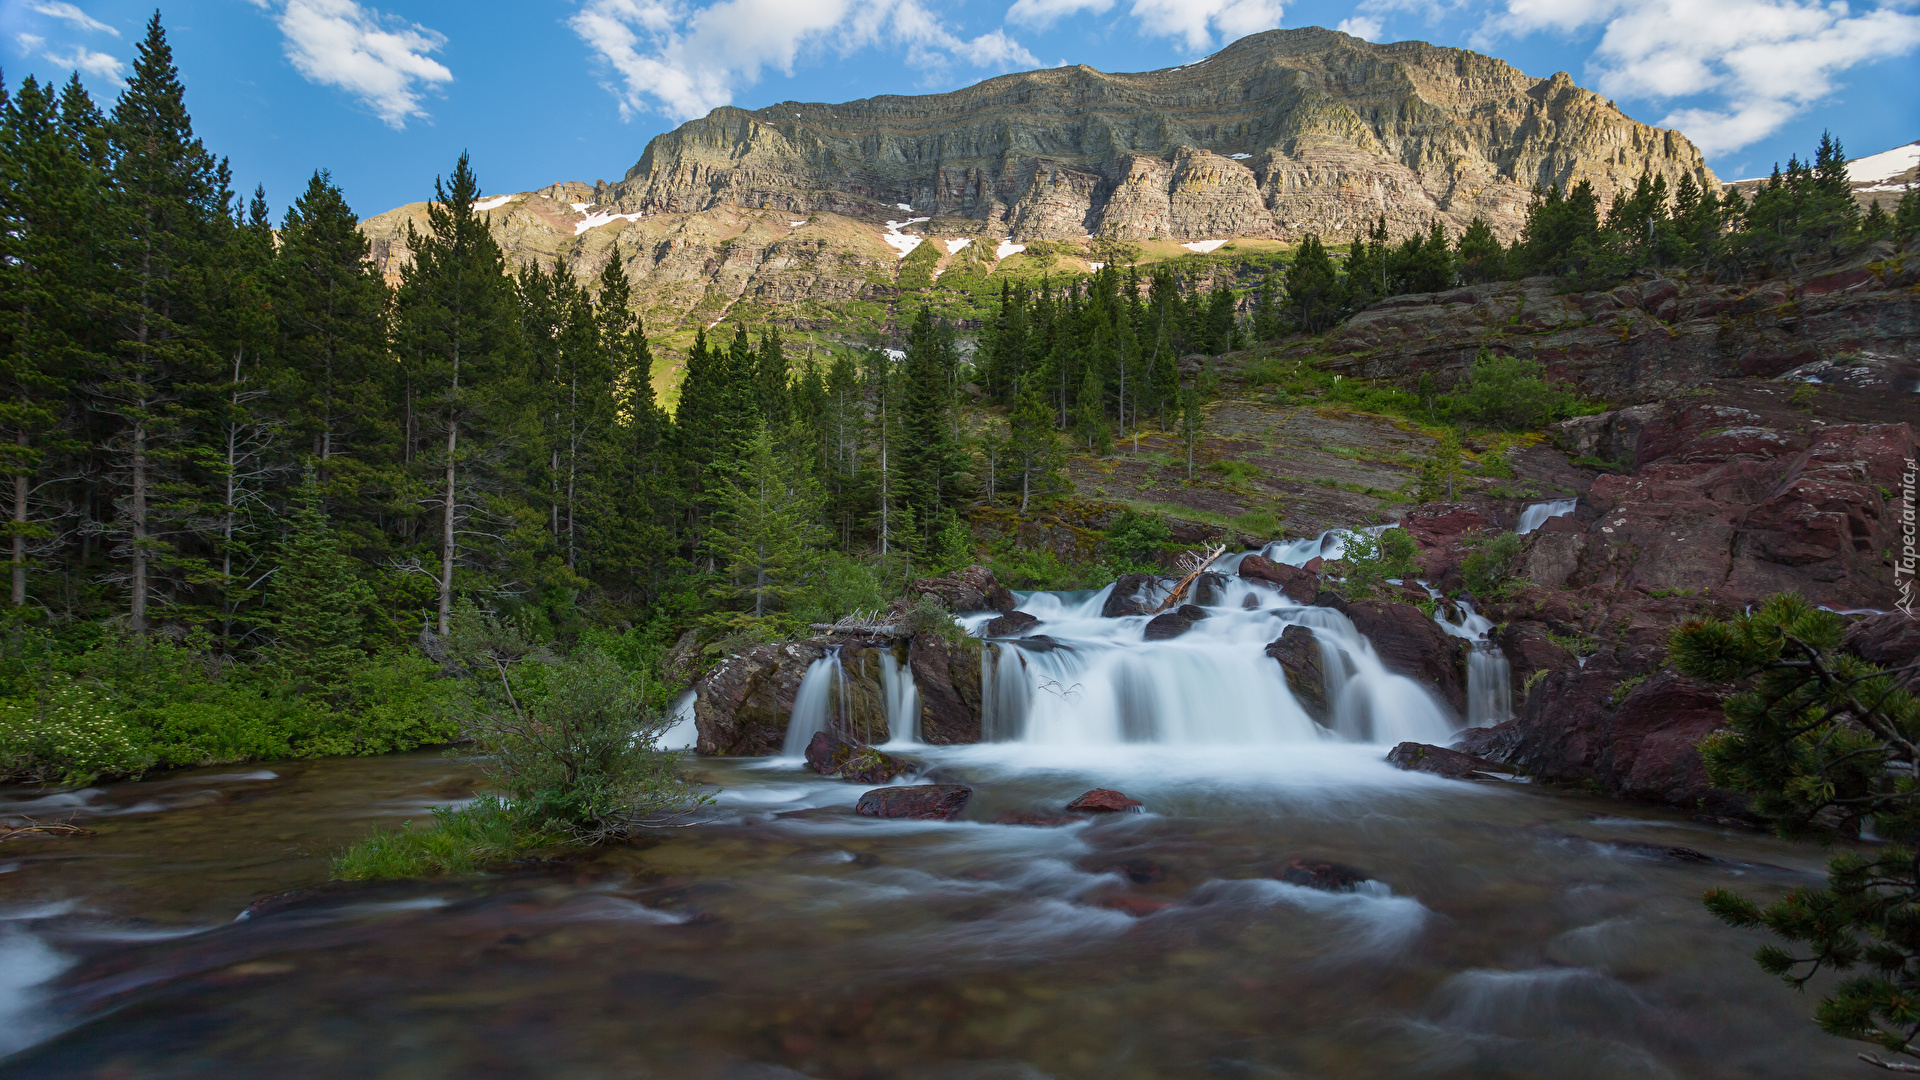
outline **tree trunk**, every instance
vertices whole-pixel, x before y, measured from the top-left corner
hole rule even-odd
[[[148,489],[147,441],[148,433],[143,423],[136,422],[132,434],[132,478],[129,511],[133,532],[130,591],[130,629],[136,633],[145,633],[148,627],[146,618],[149,569],[147,543]]]
[[[30,478],[22,471],[14,476],[14,496],[13,519],[15,530],[12,540],[12,606],[17,608],[25,605],[27,576],[25,527],[28,519],[28,499],[30,491]],[[16,443],[24,452],[29,445],[27,433],[23,430],[16,433]]]
[[[443,637],[450,633],[455,545],[456,484],[457,420],[450,420],[447,437],[443,507],[443,548],[438,600],[438,633]]]

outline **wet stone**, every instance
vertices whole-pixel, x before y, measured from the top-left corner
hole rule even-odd
[[[1076,798],[1066,806],[1067,811],[1080,812],[1139,812],[1144,804],[1120,792],[1109,789],[1093,789]]]
[[[864,816],[895,819],[924,820],[955,820],[962,814],[974,790],[966,785],[913,785],[879,788],[864,793],[855,806],[856,813]]]
[[[1350,891],[1370,878],[1366,872],[1350,866],[1310,857],[1295,857],[1287,862],[1278,875],[1281,880],[1291,884],[1331,892]]]
[[[913,764],[874,748],[828,732],[817,732],[809,743],[805,754],[808,767],[824,776],[865,783],[881,783],[910,771]]]
[[[1019,635],[1029,628],[1040,623],[1040,619],[1028,613],[1017,611],[1013,611],[997,617],[987,623],[983,631],[984,636],[989,638],[1010,637]]]

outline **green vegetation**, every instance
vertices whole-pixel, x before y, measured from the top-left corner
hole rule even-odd
[[[1477,598],[1485,601],[1504,597],[1515,580],[1516,564],[1525,546],[1524,538],[1512,533],[1501,533],[1491,537],[1483,535],[1469,538],[1468,543],[1473,549],[1462,559],[1461,570],[1468,590]]]
[[[542,835],[519,827],[506,806],[496,797],[488,794],[461,808],[433,808],[431,826],[416,830],[409,820],[396,830],[379,832],[347,849],[333,861],[332,875],[341,880],[405,879],[470,874],[511,861],[533,851],[561,844],[561,838]]]
[[[1381,590],[1389,579],[1412,579],[1418,572],[1416,564],[1417,547],[1412,537],[1404,529],[1390,528],[1381,531],[1377,537],[1356,531],[1347,535],[1339,564],[1341,577],[1336,587],[1346,598],[1358,600],[1368,599]]]
[[[1160,564],[1156,557],[1167,551],[1171,543],[1171,531],[1164,515],[1155,513],[1141,513],[1126,508],[1108,526],[1103,547],[1112,564],[1122,572],[1158,572]]]
[[[1768,943],[1754,954],[1761,967],[1800,990],[1822,971],[1842,976],[1827,985],[1814,1019],[1827,1034],[1875,1044],[1895,1060],[1862,1055],[1870,1063],[1909,1072],[1920,1055],[1920,1022],[1911,1005],[1920,989],[1920,943],[1913,914],[1920,903],[1920,788],[1914,780],[1920,757],[1920,702],[1900,684],[1916,669],[1890,673],[1840,650],[1844,619],[1783,594],[1731,622],[1694,619],[1675,629],[1669,639],[1674,666],[1686,675],[1742,687],[1725,705],[1727,727],[1700,745],[1712,782],[1751,795],[1753,809],[1785,836],[1829,839],[1859,837],[1868,823],[1884,844],[1842,851],[1830,860],[1825,888],[1795,888],[1767,906],[1720,887],[1705,896],[1708,909],[1732,927],[1766,930],[1798,949]]]

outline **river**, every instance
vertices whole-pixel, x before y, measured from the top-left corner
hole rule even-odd
[[[1176,640],[1141,642],[1143,618],[1098,620],[1095,597],[1025,596],[1055,646],[993,646],[986,671],[996,743],[922,748],[898,725],[899,750],[976,792],[961,822],[874,821],[851,812],[864,786],[820,779],[792,759],[687,759],[687,771],[716,794],[694,822],[562,860],[465,881],[326,885],[328,858],[353,839],[473,795],[472,763],[434,753],[198,770],[64,794],[0,790],[0,814],[72,819],[97,835],[0,844],[0,1053],[7,1078],[238,1077],[464,1078],[469,1077],[1026,1080],[1037,1078],[1807,1078],[1862,1068],[1808,1019],[1814,1002],[1760,973],[1749,956],[1762,937],[1721,927],[1698,903],[1705,889],[1730,884],[1764,900],[1820,880],[1824,851],[1651,808],[1510,783],[1460,783],[1390,768],[1383,755],[1393,739],[1445,735],[1444,713],[1388,675],[1336,613],[1233,593]],[[1325,728],[1305,718],[1260,648],[1282,624],[1312,626],[1340,683]],[[1051,814],[1090,787],[1119,788],[1146,808],[1047,828],[992,823],[1009,810]],[[1294,859],[1343,863],[1365,880],[1342,892],[1285,881]]]

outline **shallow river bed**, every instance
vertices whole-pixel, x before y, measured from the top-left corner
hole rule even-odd
[[[0,790],[0,814],[73,819],[96,837],[14,840],[0,847],[0,1050],[6,1077],[508,1077],[930,1078],[1813,1077],[1864,1069],[1807,1019],[1814,1003],[1762,975],[1747,957],[1759,938],[1721,928],[1698,905],[1704,889],[1730,883],[1763,898],[1817,880],[1822,852],[1636,807],[1510,785],[1467,785],[1389,769],[1381,747],[1331,744],[1260,748],[976,746],[918,755],[978,789],[961,823],[880,822],[851,814],[862,786],[820,780],[788,761],[692,761],[719,794],[694,827],[658,830],[641,842],[481,881],[312,888],[246,910],[256,899],[323,883],[328,855],[377,824],[395,824],[472,793],[472,769],[436,754],[208,770],[54,797]],[[1123,789],[1148,811],[1052,828],[988,824],[1003,810],[1052,810],[1094,785]],[[1296,855],[1350,864],[1372,879],[1353,892],[1321,892],[1278,880]],[[1715,857],[1706,863],[1667,854],[1676,845]]]

